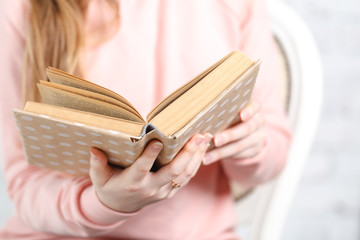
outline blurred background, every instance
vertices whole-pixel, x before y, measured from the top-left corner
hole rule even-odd
[[[320,122],[310,155],[307,161],[301,181],[296,191],[285,226],[282,239],[287,240],[333,240],[337,239],[356,240],[360,239],[360,116],[360,55],[360,0],[345,0],[341,1],[329,0],[283,0],[290,6],[302,17],[312,33],[320,52],[324,73],[324,95]],[[0,178],[0,227],[13,212],[13,208],[6,194],[6,188],[2,172]],[[4,0],[0,0],[0,9],[2,4]]]
[[[293,240],[302,239],[326,240],[344,239],[351,240],[360,239],[360,111],[360,0],[345,0],[341,1],[329,0],[287,0],[286,2],[299,13],[310,29],[317,43],[322,60],[324,79],[324,96],[320,122],[310,155],[305,166],[301,182],[296,192],[284,230],[283,239]]]

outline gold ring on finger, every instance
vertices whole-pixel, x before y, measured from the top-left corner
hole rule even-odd
[[[177,180],[173,180],[172,179],[171,184],[172,189],[179,188],[181,187],[181,184],[176,181]]]

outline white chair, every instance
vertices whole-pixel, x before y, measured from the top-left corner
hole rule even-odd
[[[238,232],[248,240],[277,240],[281,239],[282,229],[298,183],[302,174],[303,168],[311,147],[313,139],[319,119],[322,96],[322,70],[318,51],[311,34],[303,21],[296,12],[280,0],[268,0],[268,5],[270,13],[273,32],[279,48],[279,54],[284,72],[284,88],[285,92],[284,97],[287,107],[287,111],[293,133],[293,141],[291,146],[287,164],[283,172],[279,177],[272,181],[256,188],[236,202],[236,209],[238,217]]]

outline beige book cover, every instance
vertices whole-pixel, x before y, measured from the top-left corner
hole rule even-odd
[[[233,58],[234,52],[228,55],[200,74],[165,99],[149,115],[147,121],[141,119],[136,110],[124,99],[109,90],[55,69],[51,68],[49,79],[53,79],[50,75],[57,71],[55,84],[42,84],[39,89],[46,99],[45,103],[28,102],[24,110],[14,110],[14,115],[28,163],[39,166],[62,171],[79,176],[87,176],[89,168],[90,148],[96,147],[104,151],[107,155],[111,164],[121,167],[128,167],[136,160],[143,151],[149,141],[157,139],[163,143],[164,147],[157,159],[158,166],[164,165],[170,162],[194,134],[207,132],[213,135],[239,121],[239,112],[250,100],[260,64],[260,60],[255,62],[249,59],[241,52],[235,52],[238,58]],[[173,124],[175,120],[173,112],[183,111],[183,117],[187,120],[179,125]],[[75,99],[80,99],[85,108],[80,108],[72,105],[77,101],[61,102],[69,96]],[[123,104],[128,105],[116,115],[111,114]],[[108,98],[118,99],[120,103],[116,104]],[[79,88],[79,91],[67,88],[66,86]],[[122,116],[123,111],[131,117]],[[97,94],[83,92],[86,90]],[[227,61],[230,55],[233,60]],[[53,96],[59,93],[64,96]],[[61,83],[64,87],[55,85]],[[89,103],[95,105],[89,108]],[[188,106],[190,102],[195,105]],[[92,111],[93,107],[98,110]]]

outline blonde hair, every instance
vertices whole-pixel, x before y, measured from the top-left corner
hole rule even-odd
[[[41,79],[46,79],[45,71],[46,67],[51,66],[73,74],[81,75],[81,71],[79,67],[80,56],[85,45],[85,19],[89,2],[88,0],[31,0],[31,11],[29,15],[29,31],[27,37],[24,70],[22,85],[22,94],[24,101],[29,100],[39,100],[39,95],[35,84]],[[106,0],[107,5],[113,10],[115,19],[113,21],[119,23],[119,6],[117,0]]]

